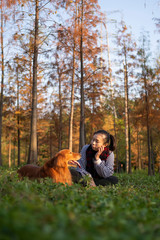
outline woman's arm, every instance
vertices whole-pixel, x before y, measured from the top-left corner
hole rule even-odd
[[[114,172],[114,153],[112,152],[108,157],[106,161],[101,161],[103,160],[99,159],[95,161],[94,162],[94,166],[96,170],[100,177],[106,178],[112,176]]]
[[[87,172],[86,169],[86,163],[87,165],[86,156],[86,151],[89,145],[85,145],[85,147],[84,145],[80,153],[81,155],[81,157],[78,161],[81,166],[81,168],[77,167],[76,170],[81,173],[82,176],[89,175],[91,174]]]

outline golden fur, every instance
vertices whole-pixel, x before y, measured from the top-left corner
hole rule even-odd
[[[34,165],[29,164],[22,167],[17,171],[20,178],[27,177],[30,179],[35,179],[44,178],[48,177],[53,179],[53,182],[66,184],[67,183],[68,185],[72,185],[72,179],[70,171],[68,168],[68,164],[76,164],[73,162],[79,160],[81,156],[80,155],[79,153],[74,153],[67,149],[64,149],[57,153],[53,158],[48,161],[41,167]]]

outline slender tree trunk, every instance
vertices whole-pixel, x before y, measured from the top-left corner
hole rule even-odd
[[[30,60],[29,67],[29,76],[30,90],[29,92],[30,96],[29,94],[30,104],[30,108],[32,108],[32,87],[33,89],[32,84],[32,77],[33,79],[32,75],[33,77],[32,72],[32,68],[33,70],[32,63],[32,58],[30,55],[30,59],[28,60]]]
[[[32,95],[32,105],[31,124],[31,132],[30,139],[29,156],[28,163],[36,163],[37,161],[37,68],[38,50],[38,30],[39,12],[39,1],[37,0],[35,0],[35,32],[34,47],[33,66],[33,76]]]
[[[80,136],[79,149],[80,151],[85,144],[85,109],[84,92],[84,85],[83,68],[83,0],[81,0],[81,26],[80,43],[80,56],[81,72],[81,94],[80,92],[81,96],[81,103],[80,120]]]
[[[61,85],[61,76],[59,71],[59,67],[58,69],[58,73],[59,83],[59,139],[58,150],[60,151],[62,148],[62,100]]]
[[[53,156],[53,142],[54,142],[52,128],[52,124],[50,119],[50,158],[54,157]]]
[[[3,97],[4,81],[4,56],[3,39],[3,5],[2,7],[3,3],[3,0],[1,0],[1,88],[0,105],[0,166],[2,166],[2,124],[3,108]]]
[[[17,118],[17,126],[18,130],[17,128],[18,142],[18,166],[20,166],[20,119],[19,110],[20,112],[19,105],[19,84],[18,69],[18,62],[17,65],[17,113],[18,111]]]
[[[128,128],[129,132],[128,134],[129,138],[129,172],[130,174],[132,169],[131,168],[131,136],[130,131],[131,127],[130,129],[130,124],[129,111],[128,113],[128,126],[129,130]]]
[[[110,82],[111,90],[112,107],[113,112],[114,128],[114,135],[117,142],[117,137],[116,124],[117,116],[115,104],[114,97],[114,91],[112,77],[112,71],[110,57],[110,53],[109,40],[108,35],[107,20],[107,14],[106,17],[106,33],[107,45],[108,61],[108,69]],[[117,147],[115,151],[116,153],[116,170],[118,173],[119,169],[119,165],[118,154]]]
[[[147,133],[147,137],[148,153],[148,175],[152,175],[151,161],[151,157],[150,144],[150,134],[149,119],[149,111],[148,96],[147,81],[146,74],[144,74],[144,81],[145,95],[145,99],[146,115],[146,121]]]
[[[149,108],[148,95],[148,91],[147,74],[148,70],[146,64],[145,47],[144,48],[145,40],[143,37],[143,48],[142,55],[143,59],[142,74],[142,78],[144,82],[145,102],[146,118],[147,137],[148,156],[148,175],[152,175],[151,160],[151,151],[150,134],[149,117]]]
[[[15,167],[16,166],[15,162],[16,156],[16,140],[14,136],[14,145],[13,158],[13,166]],[[15,137],[15,134],[14,135]]]
[[[33,77],[32,71],[33,67],[32,66],[33,59],[31,55],[31,51],[30,53],[30,57],[29,70],[29,78],[30,76],[29,81],[30,85],[29,98],[30,102],[29,103],[29,109],[33,110],[32,109],[32,90],[33,89],[32,82],[32,77],[33,79],[32,75]],[[26,145],[27,150],[26,148],[26,155],[27,153],[25,160],[26,158],[27,163],[30,163],[30,156],[31,140],[30,140],[28,144],[26,139],[27,147]],[[31,123],[29,126],[29,131],[31,135]],[[30,111],[30,119],[32,115],[32,111]],[[31,45],[31,41],[30,39],[30,43]],[[31,139],[31,136],[30,137]]]
[[[102,55],[103,51],[102,46],[103,42],[102,31],[102,17],[101,20],[101,33],[100,38],[101,52],[101,59],[100,63],[101,73],[100,84],[101,82],[100,95],[100,100],[101,108],[103,103],[102,92],[102,85],[103,75],[103,71],[102,66],[103,68],[102,63]]]
[[[27,163],[28,150],[28,145],[27,136],[25,139],[25,160]]]
[[[73,55],[73,68],[72,79],[72,83],[71,98],[71,104],[70,117],[69,132],[69,147],[70,151],[72,151],[72,147],[73,143],[72,145],[73,137],[73,122],[74,106],[74,88],[75,72],[75,42],[74,40]]]
[[[152,131],[150,131],[150,139],[151,153],[152,167],[152,174],[155,175],[155,168],[154,157],[153,144]]]
[[[139,143],[140,147],[139,145],[140,152],[139,150],[140,157],[141,167],[141,169],[145,169],[142,157],[142,140],[140,140]]]
[[[9,169],[11,166],[11,131],[9,129],[9,160],[8,158],[9,162]]]
[[[73,53],[73,65],[72,80],[71,98],[71,107],[70,114],[69,129],[69,148],[71,152],[73,148],[73,123],[74,107],[74,90],[75,74],[75,47],[76,49],[75,39],[77,27],[77,1],[76,3],[76,7],[75,22],[75,27],[74,38]]]
[[[128,85],[127,70],[127,66],[125,62],[124,69],[124,81],[125,85],[124,83],[125,87],[125,136],[126,142],[125,140],[126,144],[126,169],[127,173],[130,173],[129,155],[129,120],[128,105]]]
[[[137,128],[137,159],[138,165],[138,169],[141,170],[142,166],[140,156],[140,148],[139,137],[139,133]]]

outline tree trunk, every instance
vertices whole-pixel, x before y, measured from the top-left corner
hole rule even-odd
[[[58,150],[60,151],[62,148],[62,100],[61,85],[61,76],[58,68],[59,87],[59,139]]]
[[[2,166],[2,123],[3,107],[3,97],[4,81],[4,56],[3,41],[3,5],[2,7],[3,3],[3,0],[1,0],[1,89],[0,104],[0,166]]]
[[[109,40],[108,35],[107,20],[107,14],[106,17],[106,26],[105,24],[106,29],[106,33],[107,45],[108,61],[108,67],[109,77],[111,89],[111,93],[112,105],[113,116],[114,124],[114,135],[117,142],[117,138],[116,123],[117,116],[116,109],[114,99],[114,91],[112,79],[112,70],[111,66],[110,55]],[[119,172],[119,164],[118,155],[117,146],[115,150],[116,154],[116,172]]]
[[[152,174],[155,175],[155,166],[154,157],[153,144],[152,132],[151,130],[150,139],[151,153],[151,158],[152,162],[151,166],[152,164]]]
[[[32,95],[32,105],[31,124],[31,132],[30,139],[29,156],[28,163],[36,163],[37,161],[37,68],[38,50],[38,29],[39,13],[39,9],[38,5],[39,1],[37,0],[35,0],[35,32],[34,47],[33,66],[33,76]]]
[[[9,129],[9,160],[8,158],[9,164],[9,169],[11,166],[11,131]]]
[[[139,152],[140,154],[141,167],[142,169],[146,169],[145,168],[142,157],[142,147],[143,149],[142,144],[143,146],[142,140],[139,141],[140,147],[139,146],[140,150]]]
[[[76,3],[76,7],[75,22],[75,29],[74,36],[73,51],[73,65],[72,80],[71,98],[71,108],[70,113],[69,128],[69,148],[71,152],[73,149],[73,123],[74,107],[74,89],[75,73],[75,49],[76,47],[75,40],[77,25],[77,1]]]
[[[18,142],[18,166],[20,166],[20,119],[19,110],[20,112],[19,105],[19,84],[18,69],[18,62],[17,65],[17,113],[18,111],[17,116],[17,126],[18,130],[17,128]]]
[[[150,144],[150,134],[149,119],[149,109],[148,98],[148,94],[147,83],[146,74],[144,74],[144,81],[145,95],[145,99],[146,115],[146,120],[147,134],[147,138],[148,154],[148,175],[152,175],[151,161],[151,157]],[[144,67],[145,69],[145,66]]]
[[[129,134],[128,132],[129,140],[129,172],[130,174],[132,169],[131,168],[131,141],[130,128],[131,130],[130,126],[130,122],[129,113],[128,114],[128,124]]]
[[[27,162],[28,150],[28,145],[27,136],[25,139],[25,162]]]
[[[13,166],[15,167],[16,166],[15,162],[16,156],[16,144],[15,133],[14,135],[14,144],[13,157]]]
[[[102,108],[103,101],[102,94],[102,90],[103,76],[103,71],[102,56],[103,51],[102,47],[103,43],[102,28],[102,17],[101,20],[101,32],[100,39],[101,53],[101,59],[100,63],[101,73],[100,84],[101,82],[100,93],[100,105]]]
[[[72,83],[71,98],[71,104],[70,117],[69,132],[69,147],[70,151],[72,151],[72,147],[73,133],[73,122],[74,106],[74,82],[75,78],[74,80],[75,76],[75,41],[74,41],[73,56],[73,68],[72,79]]]
[[[140,156],[140,146],[139,135],[138,128],[137,130],[137,155],[138,169],[141,170],[142,168],[142,166]]]
[[[80,91],[81,97],[81,103],[80,120],[80,136],[79,149],[80,151],[85,144],[85,109],[84,92],[84,85],[83,68],[83,0],[81,2],[81,27],[80,44],[80,56],[81,72],[81,93]]]
[[[124,77],[125,93],[125,136],[126,142],[125,140],[126,144],[126,169],[127,173],[130,173],[131,169],[130,168],[129,151],[129,119],[128,104],[128,83],[127,68],[127,64],[125,61],[124,68]]]
[[[50,139],[50,158],[54,157],[53,156],[53,144],[54,140],[52,130],[52,123],[50,119],[50,137],[49,135]]]

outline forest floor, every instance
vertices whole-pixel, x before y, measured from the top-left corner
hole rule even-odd
[[[53,184],[50,178],[39,183],[35,181],[31,181],[27,179],[23,181],[19,181],[15,169],[8,169],[0,168],[0,240],[28,240],[32,239],[39,240],[76,240],[82,239],[85,240],[135,240],[160,240],[160,175],[151,176],[147,176],[147,172],[142,171],[138,171],[131,174],[115,174],[119,179],[119,183],[115,186],[108,186],[104,187],[100,186],[95,188],[83,187],[77,183],[72,186],[65,186],[61,184]]]

